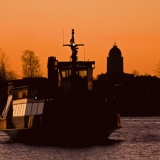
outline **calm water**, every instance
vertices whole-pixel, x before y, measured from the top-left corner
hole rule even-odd
[[[0,133],[0,160],[14,160],[12,159],[19,160],[42,160],[60,159],[67,160],[71,159],[78,160],[117,160],[138,160],[136,159],[145,160],[160,160],[160,117],[145,117],[141,118],[137,117],[128,117],[124,118],[121,118],[122,126],[123,128],[120,129],[111,134],[110,139],[115,139],[114,144],[108,144],[101,146],[94,146],[78,148],[63,148],[57,147],[37,146],[33,146],[17,143],[11,142],[8,136],[1,132]]]

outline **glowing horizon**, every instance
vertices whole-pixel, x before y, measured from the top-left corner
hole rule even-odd
[[[85,60],[95,60],[96,62],[94,74],[94,77],[102,73],[106,73],[106,58],[115,41],[118,47],[121,51],[124,58],[124,73],[130,73],[134,70],[136,70],[143,75],[146,73],[151,75],[155,75],[154,69],[156,69],[156,64],[158,64],[160,59],[160,23],[159,19],[160,11],[160,0],[148,1],[150,0],[142,1],[138,1],[138,0],[130,2],[126,0],[119,1],[111,0],[100,0],[97,4],[97,1],[87,2],[83,0],[76,2],[72,0],[69,0],[65,2],[52,0],[46,0],[45,2],[42,0],[36,1],[18,0],[14,1],[8,0],[1,3],[0,7],[1,11],[0,46],[7,55],[11,63],[11,68],[20,76],[22,72],[21,59],[22,52],[26,50],[32,50],[39,57],[43,72],[44,72],[47,77],[47,60],[49,56],[56,56],[59,61],[69,60],[71,53],[70,48],[63,47],[63,30],[64,32],[64,43],[69,43],[71,36],[71,29],[75,29],[75,43],[83,43],[85,47],[79,47],[78,54],[78,60],[84,60],[84,51],[85,53]]]

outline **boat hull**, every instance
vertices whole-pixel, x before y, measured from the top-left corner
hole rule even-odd
[[[73,131],[65,132],[59,133],[61,132],[56,132],[50,128],[50,130],[49,131],[45,129],[40,128],[38,129],[31,128],[15,129],[11,129],[1,130],[4,132],[9,136],[12,141],[14,141],[22,143],[42,145],[61,145],[65,146],[74,145],[74,146],[79,145],[84,145],[101,143],[105,143],[112,132],[116,131],[115,130],[120,128],[121,127],[116,127],[114,128],[109,128],[104,132],[96,132],[96,130],[94,134],[94,130],[92,133],[87,131],[79,132]]]

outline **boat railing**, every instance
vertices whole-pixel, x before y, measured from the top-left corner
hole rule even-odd
[[[10,106],[12,102],[12,97],[13,99],[12,95],[8,95],[7,101],[4,109],[1,116],[2,119],[5,119],[8,113]]]

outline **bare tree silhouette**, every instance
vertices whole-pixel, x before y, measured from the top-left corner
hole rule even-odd
[[[36,77],[40,77],[42,76],[42,72],[40,66],[40,61],[38,57],[36,56],[34,52],[30,50],[25,50],[27,51],[24,51],[21,57],[23,70],[23,76],[26,77],[31,77],[29,78]]]
[[[135,77],[140,75],[138,71],[137,70],[133,70],[132,73],[134,76]]]
[[[157,77],[160,77],[160,60],[158,64],[156,64],[156,69],[154,69],[155,72]]]
[[[5,52],[0,48],[0,75],[1,79],[5,81],[8,80],[16,79],[17,78],[17,74],[12,70],[10,68],[11,64],[9,63],[9,59]]]

